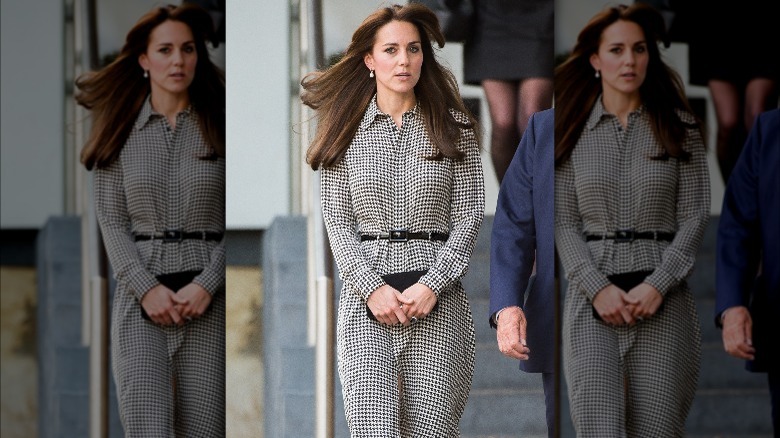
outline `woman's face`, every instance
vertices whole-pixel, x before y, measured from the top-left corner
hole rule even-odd
[[[643,31],[639,25],[631,21],[620,20],[605,28],[601,36],[598,52],[590,57],[592,67],[600,72],[603,89],[605,94],[618,93],[630,95],[638,94],[640,87],[645,80],[649,61],[649,54]]]
[[[167,93],[175,95],[186,93],[188,88],[193,81],[198,58],[195,42],[191,31],[188,25],[180,21],[167,20],[152,30],[146,52],[139,57],[139,63],[143,69],[149,72],[149,78],[153,94],[160,93]]]
[[[412,23],[400,21],[392,21],[378,29],[372,51],[363,58],[367,67],[375,71],[378,94],[394,93],[407,96],[410,92],[413,96],[415,86],[419,80],[423,58],[420,35],[416,27]]]

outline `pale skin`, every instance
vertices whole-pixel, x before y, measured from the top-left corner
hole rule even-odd
[[[174,130],[176,126],[176,115],[190,104],[188,89],[194,78],[198,56],[192,32],[188,25],[179,21],[167,20],[151,31],[146,52],[139,56],[138,61],[142,69],[148,73],[151,87],[151,106],[159,113],[164,115]],[[144,294],[140,303],[153,322],[163,325],[182,325],[188,320],[201,316],[211,302],[211,294],[198,284],[190,283],[176,293],[162,285],[157,285]]]
[[[520,360],[529,360],[530,350],[526,344],[527,321],[523,311],[520,307],[512,306],[502,310],[498,319],[497,328],[497,339],[499,350],[508,357]]]
[[[722,338],[725,351],[732,356],[747,360],[755,360],[755,350],[752,344],[752,319],[746,306],[736,306],[724,310]]]
[[[417,102],[414,89],[420,77],[423,58],[420,35],[417,29],[411,22],[391,21],[377,30],[372,50],[364,56],[364,62],[367,69],[374,72],[377,88],[377,105],[382,112],[391,116],[397,127],[402,127],[402,115],[413,108]],[[407,325],[411,324],[411,318],[422,319],[430,313],[437,301],[437,296],[427,285],[416,283],[404,291],[398,291],[388,285],[384,285],[372,292],[368,297],[367,304],[379,322],[390,325],[400,324]]]
[[[591,66],[600,74],[603,92],[602,103],[607,111],[617,116],[624,128],[627,127],[629,114],[640,106],[642,102],[640,88],[646,77],[648,64],[650,59],[644,34],[640,26],[632,21],[620,20],[603,29],[598,51],[590,57]],[[597,312],[608,325],[632,325],[638,320],[652,317],[662,303],[663,297],[657,289],[648,283],[642,283],[627,292],[614,285],[610,285],[597,292],[592,303]]]

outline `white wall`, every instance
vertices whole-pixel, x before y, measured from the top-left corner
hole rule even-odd
[[[1,0],[0,36],[2,61],[0,65],[0,174],[0,222],[3,228],[40,228],[50,215],[63,213],[63,128],[63,63],[62,44],[63,22],[62,1],[31,1]]]
[[[599,0],[555,0],[556,12],[556,53],[562,53],[571,49],[575,43],[578,33],[597,12],[607,6],[611,6],[619,2]],[[715,215],[720,214],[724,191],[724,186],[718,168],[715,154],[716,124],[714,109],[707,87],[690,85],[686,84],[686,92],[690,98],[705,98],[707,107],[707,118],[704,122],[708,128],[705,139],[708,151],[708,163],[710,171],[711,189],[711,213]],[[662,55],[667,63],[677,70],[685,83],[688,79],[687,44],[673,43],[668,49],[662,50]],[[634,2],[627,1],[623,3],[629,4]]]

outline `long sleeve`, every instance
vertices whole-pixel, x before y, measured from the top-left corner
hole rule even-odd
[[[212,249],[210,256],[210,262],[199,275],[193,279],[193,283],[199,284],[212,295],[225,287],[225,243],[224,238]]]
[[[463,160],[453,162],[452,189],[450,203],[450,236],[443,246],[438,251],[435,262],[426,275],[421,278],[419,282],[431,288],[437,296],[453,282],[461,278],[467,271],[469,262],[484,215],[485,198],[484,189],[484,179],[478,145],[473,129],[463,129],[461,135],[459,147],[467,154]]]
[[[606,276],[598,270],[583,236],[583,227],[574,181],[574,171],[572,160],[570,159],[555,171],[555,239],[561,261],[565,271],[567,280],[585,295],[591,301],[599,291],[610,284]]]
[[[533,200],[533,176],[535,148],[533,116],[501,184],[493,226],[491,238],[490,269],[490,314],[492,315],[499,310],[511,306],[523,307],[525,293],[535,258],[536,240],[536,229]]]
[[[331,247],[332,252],[336,261],[341,279],[365,299],[375,290],[385,284],[381,278],[370,266],[361,250],[355,217],[353,211],[349,186],[349,176],[345,160],[330,168],[322,168],[321,173],[321,201],[323,216]]]
[[[761,132],[758,123],[750,135],[729,179],[726,189],[718,228],[717,243],[717,264],[716,275],[717,297],[715,313],[717,325],[720,319],[716,317],[731,306],[748,306],[749,294],[758,268],[761,246],[761,231],[759,213],[759,191],[758,191]]]
[[[160,284],[142,263],[140,255],[131,235],[130,221],[123,184],[123,173],[121,165],[118,160],[107,168],[94,170],[94,191],[96,212],[104,242],[117,281],[128,283],[139,303],[147,291]]]
[[[709,219],[710,211],[710,185],[704,143],[697,129],[690,129],[684,149],[692,154],[687,162],[678,162],[679,178],[677,193],[676,217],[678,226],[674,240],[670,244],[662,253],[660,264],[651,275],[644,280],[652,285],[663,295],[686,278],[693,268],[697,252],[703,237],[704,231]]]

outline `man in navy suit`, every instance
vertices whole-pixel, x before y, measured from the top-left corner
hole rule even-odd
[[[727,184],[718,230],[716,275],[717,293],[715,316],[717,326],[722,326],[724,348],[730,355],[747,360],[747,369],[756,372],[767,372],[772,404],[772,419],[776,437],[780,431],[778,420],[778,403],[780,379],[780,362],[776,353],[778,326],[776,320],[780,315],[780,108],[759,114]]]
[[[544,387],[548,434],[553,437],[554,429],[555,376],[554,371],[555,337],[554,276],[554,109],[550,109],[532,114],[525,132],[500,187],[491,240],[490,293],[490,325],[496,328],[499,348],[505,355],[520,360],[520,369],[526,372],[541,373]],[[536,272],[532,279],[534,267]]]

